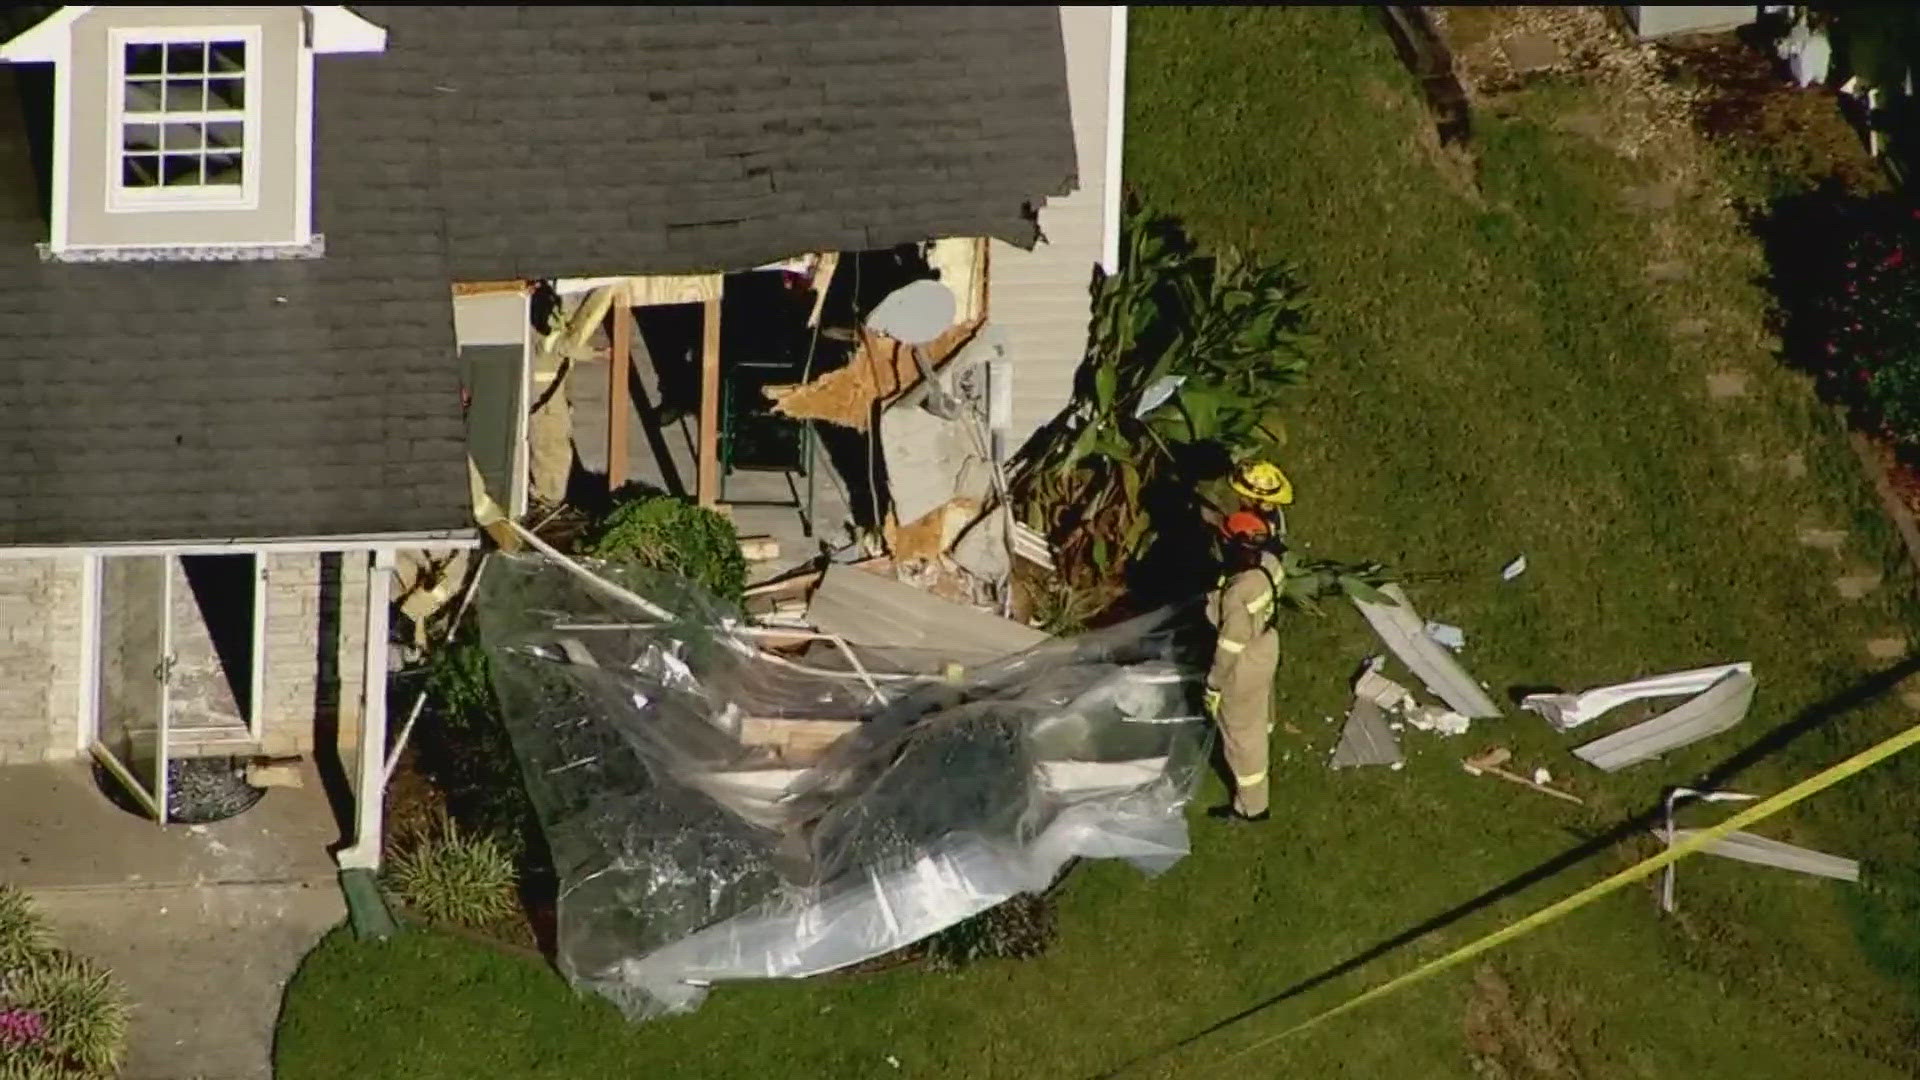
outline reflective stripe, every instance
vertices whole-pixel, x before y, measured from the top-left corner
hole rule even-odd
[[[1258,773],[1242,776],[1236,774],[1235,781],[1237,786],[1243,788],[1255,786],[1265,781],[1267,774],[1266,770]]]
[[[1237,654],[1242,652],[1246,646],[1242,643],[1229,640],[1223,638],[1218,641],[1217,646],[1220,651],[1232,654]]]
[[[1245,606],[1249,614],[1257,615],[1272,605],[1274,596],[1270,590],[1247,602]]]

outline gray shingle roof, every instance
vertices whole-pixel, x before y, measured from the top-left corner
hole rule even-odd
[[[46,233],[15,72],[0,72],[0,545],[331,535],[463,527],[468,520],[465,450],[447,283],[454,280],[737,269],[810,250],[853,250],[952,235],[989,235],[1030,246],[1033,208],[1074,186],[1072,141],[1056,8],[358,7],[390,33],[386,55],[322,57],[317,65],[315,225],[328,239],[323,260],[220,264],[72,265],[40,263],[33,246]]]

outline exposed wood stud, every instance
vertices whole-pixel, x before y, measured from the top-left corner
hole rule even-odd
[[[701,386],[697,467],[697,488],[699,505],[712,507],[719,501],[719,479],[717,450],[719,420],[721,303],[717,297],[704,302],[703,341],[701,360]]]
[[[631,312],[629,287],[624,284],[615,289],[610,315],[610,361],[608,367],[608,411],[607,479],[609,494],[621,488],[627,480],[629,420],[633,410],[629,390],[633,321]]]

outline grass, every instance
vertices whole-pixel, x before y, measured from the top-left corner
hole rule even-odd
[[[1910,575],[1832,416],[1769,353],[1756,245],[1706,204],[1636,215],[1617,192],[1651,178],[1659,162],[1625,160],[1554,123],[1567,109],[1606,107],[1598,90],[1551,82],[1507,99],[1504,116],[1477,115],[1472,174],[1431,146],[1416,93],[1366,10],[1135,9],[1127,173],[1142,195],[1185,219],[1197,237],[1296,259],[1317,301],[1329,353],[1298,394],[1285,461],[1301,494],[1289,524],[1316,556],[1378,558],[1455,577],[1412,590],[1424,613],[1466,627],[1468,666],[1496,689],[1545,683],[1574,687],[1722,660],[1752,659],[1763,689],[1739,730],[1609,778],[1578,764],[1542,722],[1518,713],[1453,741],[1407,732],[1407,769],[1333,773],[1325,768],[1351,667],[1376,646],[1349,612],[1287,624],[1278,698],[1291,731],[1276,734],[1275,821],[1259,830],[1195,820],[1193,856],[1152,882],[1119,865],[1088,864],[1060,891],[1059,940],[1043,960],[719,989],[699,1013],[631,1028],[598,1001],[576,1000],[540,966],[427,933],[372,946],[329,938],[291,984],[276,1052],[283,1078],[634,1075],[1089,1077],[1162,1049],[1476,900],[1465,912],[1397,950],[1127,1075],[1195,1076],[1230,1050],[1525,914],[1656,849],[1640,830],[1614,831],[1655,802],[1663,786],[1712,772],[1734,789],[1769,793],[1908,724],[1864,640],[1920,632]],[[1920,980],[1920,762],[1899,759],[1767,822],[1761,832],[1863,859],[1859,888],[1705,858],[1680,869],[1678,915],[1661,917],[1646,886],[1609,897],[1466,968],[1224,1067],[1216,1075],[1527,1077],[1807,1076],[1912,1076]],[[1458,757],[1498,741],[1588,797],[1582,809],[1460,771]],[[1840,601],[1830,580],[1856,564],[1886,573],[1886,586],[1859,602]],[[1727,367],[1748,373],[1747,396],[1710,403],[1704,377]],[[1806,526],[1851,530],[1842,558],[1796,544]],[[1681,253],[1681,280],[1652,281],[1646,264]],[[1673,333],[1680,317],[1709,318],[1713,330],[1695,341]],[[1502,584],[1498,568],[1524,551],[1530,570]]]

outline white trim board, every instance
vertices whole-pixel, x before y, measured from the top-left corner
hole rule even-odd
[[[471,531],[345,535],[329,537],[265,538],[238,538],[230,540],[165,540],[118,543],[0,547],[0,558],[39,558],[68,555],[103,556],[141,554],[235,554],[248,552],[275,554],[346,551],[453,550],[478,548],[482,542],[477,529]]]
[[[1107,117],[1103,187],[1101,268],[1108,275],[1116,273],[1119,265],[1122,221],[1122,182],[1128,38],[1128,6],[1113,6],[1110,10],[1110,35],[1108,61]]]
[[[97,691],[97,672],[100,661],[99,650],[100,556],[92,554],[82,555],[81,606],[79,632],[81,636],[80,649],[76,750],[85,753],[93,742]]]
[[[383,28],[355,14],[342,5],[301,5],[305,8],[307,45],[314,53],[384,53],[387,34]],[[38,24],[0,45],[0,62],[64,62],[69,55],[72,25],[96,5],[69,5],[62,8]]]
[[[105,210],[109,213],[135,213],[212,211],[219,212],[252,211],[259,207],[262,164],[261,70],[266,61],[262,45],[263,35],[259,25],[197,25],[153,27],[113,27],[108,30],[109,86],[105,129],[106,157],[109,174],[105,179]],[[181,122],[209,122],[205,109],[196,114],[163,111],[151,114],[152,120],[129,119],[146,114],[127,114],[124,101],[126,48],[130,45],[198,43],[239,40],[246,48],[241,77],[244,94],[240,153],[242,181],[236,188],[204,185],[127,189],[121,178],[125,124],[146,122],[164,128],[176,117],[196,115],[202,119]],[[296,114],[311,114],[310,99],[296,104]],[[164,168],[164,155],[155,151],[156,169]]]

